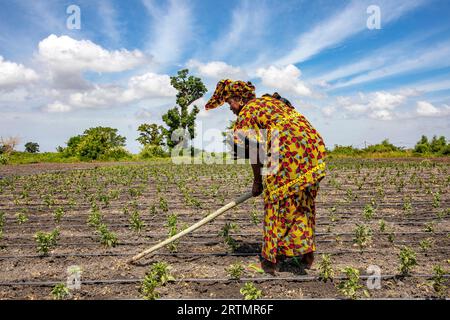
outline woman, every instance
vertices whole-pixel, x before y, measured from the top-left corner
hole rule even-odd
[[[240,145],[245,145],[245,139],[263,146],[265,155],[264,161],[258,156],[258,152],[249,152],[254,176],[252,191],[254,197],[263,193],[265,213],[263,234],[264,238],[261,266],[266,272],[274,274],[278,262],[287,257],[301,257],[306,268],[310,268],[314,260],[315,242],[315,200],[321,179],[325,176],[325,148],[322,138],[306,119],[288,103],[267,94],[260,98],[255,97],[255,88],[250,82],[236,81],[226,79],[219,82],[213,95],[205,106],[207,111],[228,102],[231,110],[237,117],[234,127],[234,141]],[[263,180],[261,171],[264,163],[266,169]]]

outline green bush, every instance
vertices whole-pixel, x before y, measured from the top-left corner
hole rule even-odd
[[[0,165],[6,165],[8,162],[8,157],[4,154],[0,154]]]
[[[141,151],[139,155],[140,158],[145,159],[160,158],[169,156],[169,153],[165,151],[164,150],[161,146],[151,145],[145,145]]]
[[[57,150],[67,157],[71,156],[75,156],[82,160],[105,160],[112,159],[117,160],[125,158],[129,158],[132,156],[124,149],[126,138],[119,135],[117,129],[106,127],[96,127],[94,128],[90,128],[84,131],[82,135],[72,137],[68,140],[66,149],[59,147]]]

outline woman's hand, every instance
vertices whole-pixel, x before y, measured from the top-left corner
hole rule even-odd
[[[263,186],[262,182],[258,181],[254,181],[253,184],[252,189],[252,193],[253,197],[257,197],[257,196],[261,195],[261,194],[263,190]]]

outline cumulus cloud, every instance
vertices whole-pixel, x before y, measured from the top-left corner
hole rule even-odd
[[[222,61],[213,61],[206,63],[202,63],[196,60],[190,60],[187,64],[188,69],[195,69],[202,76],[214,79],[219,79],[230,78],[234,80],[244,79],[248,77],[248,76],[241,68],[230,65]]]
[[[257,69],[256,74],[262,81],[263,85],[275,88],[279,90],[301,96],[312,96],[313,94],[312,90],[307,86],[299,79],[301,75],[301,71],[294,65],[291,64],[280,68],[273,66],[266,68],[261,68]]]
[[[57,36],[53,34],[40,42],[38,46],[38,58],[49,66],[53,70],[59,72],[80,72],[84,71],[105,72],[119,72],[132,69],[145,63],[149,60],[141,51],[137,50],[129,51],[125,49],[109,51],[94,43],[89,40],[76,40],[68,36]]]
[[[27,68],[24,65],[4,60],[4,58],[0,55],[0,90],[10,90],[15,89],[19,86],[28,84],[35,81],[39,78],[37,74],[34,70]]]
[[[446,116],[450,115],[450,106],[444,105],[443,108],[438,108],[429,102],[425,101],[417,101],[416,110],[417,115],[425,117],[429,117]]]
[[[349,113],[348,116],[362,116],[366,115],[370,118],[380,120],[393,120],[396,116],[394,112],[396,108],[402,105],[406,102],[408,97],[416,94],[415,91],[404,91],[401,93],[393,93],[385,91],[378,91],[367,94],[360,93],[354,97],[348,97],[340,96],[336,98],[336,104]]]
[[[113,107],[124,104],[129,104],[148,99],[174,98],[176,94],[176,90],[170,85],[170,76],[151,73],[146,73],[142,75],[136,76],[130,78],[126,87],[115,85],[94,85],[91,89],[72,93],[67,97],[66,102],[67,108],[60,106],[61,103],[53,103],[44,108],[45,111],[54,112],[55,109],[61,112],[66,112],[78,108],[100,108]]]

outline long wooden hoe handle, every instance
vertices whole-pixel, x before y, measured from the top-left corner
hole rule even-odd
[[[241,196],[235,200],[222,207],[213,213],[204,218],[188,228],[173,236],[134,256],[127,263],[133,263],[145,256],[163,247],[185,235],[192,232],[197,229],[219,216],[230,209],[242,203],[252,197],[252,193],[250,192]]]

